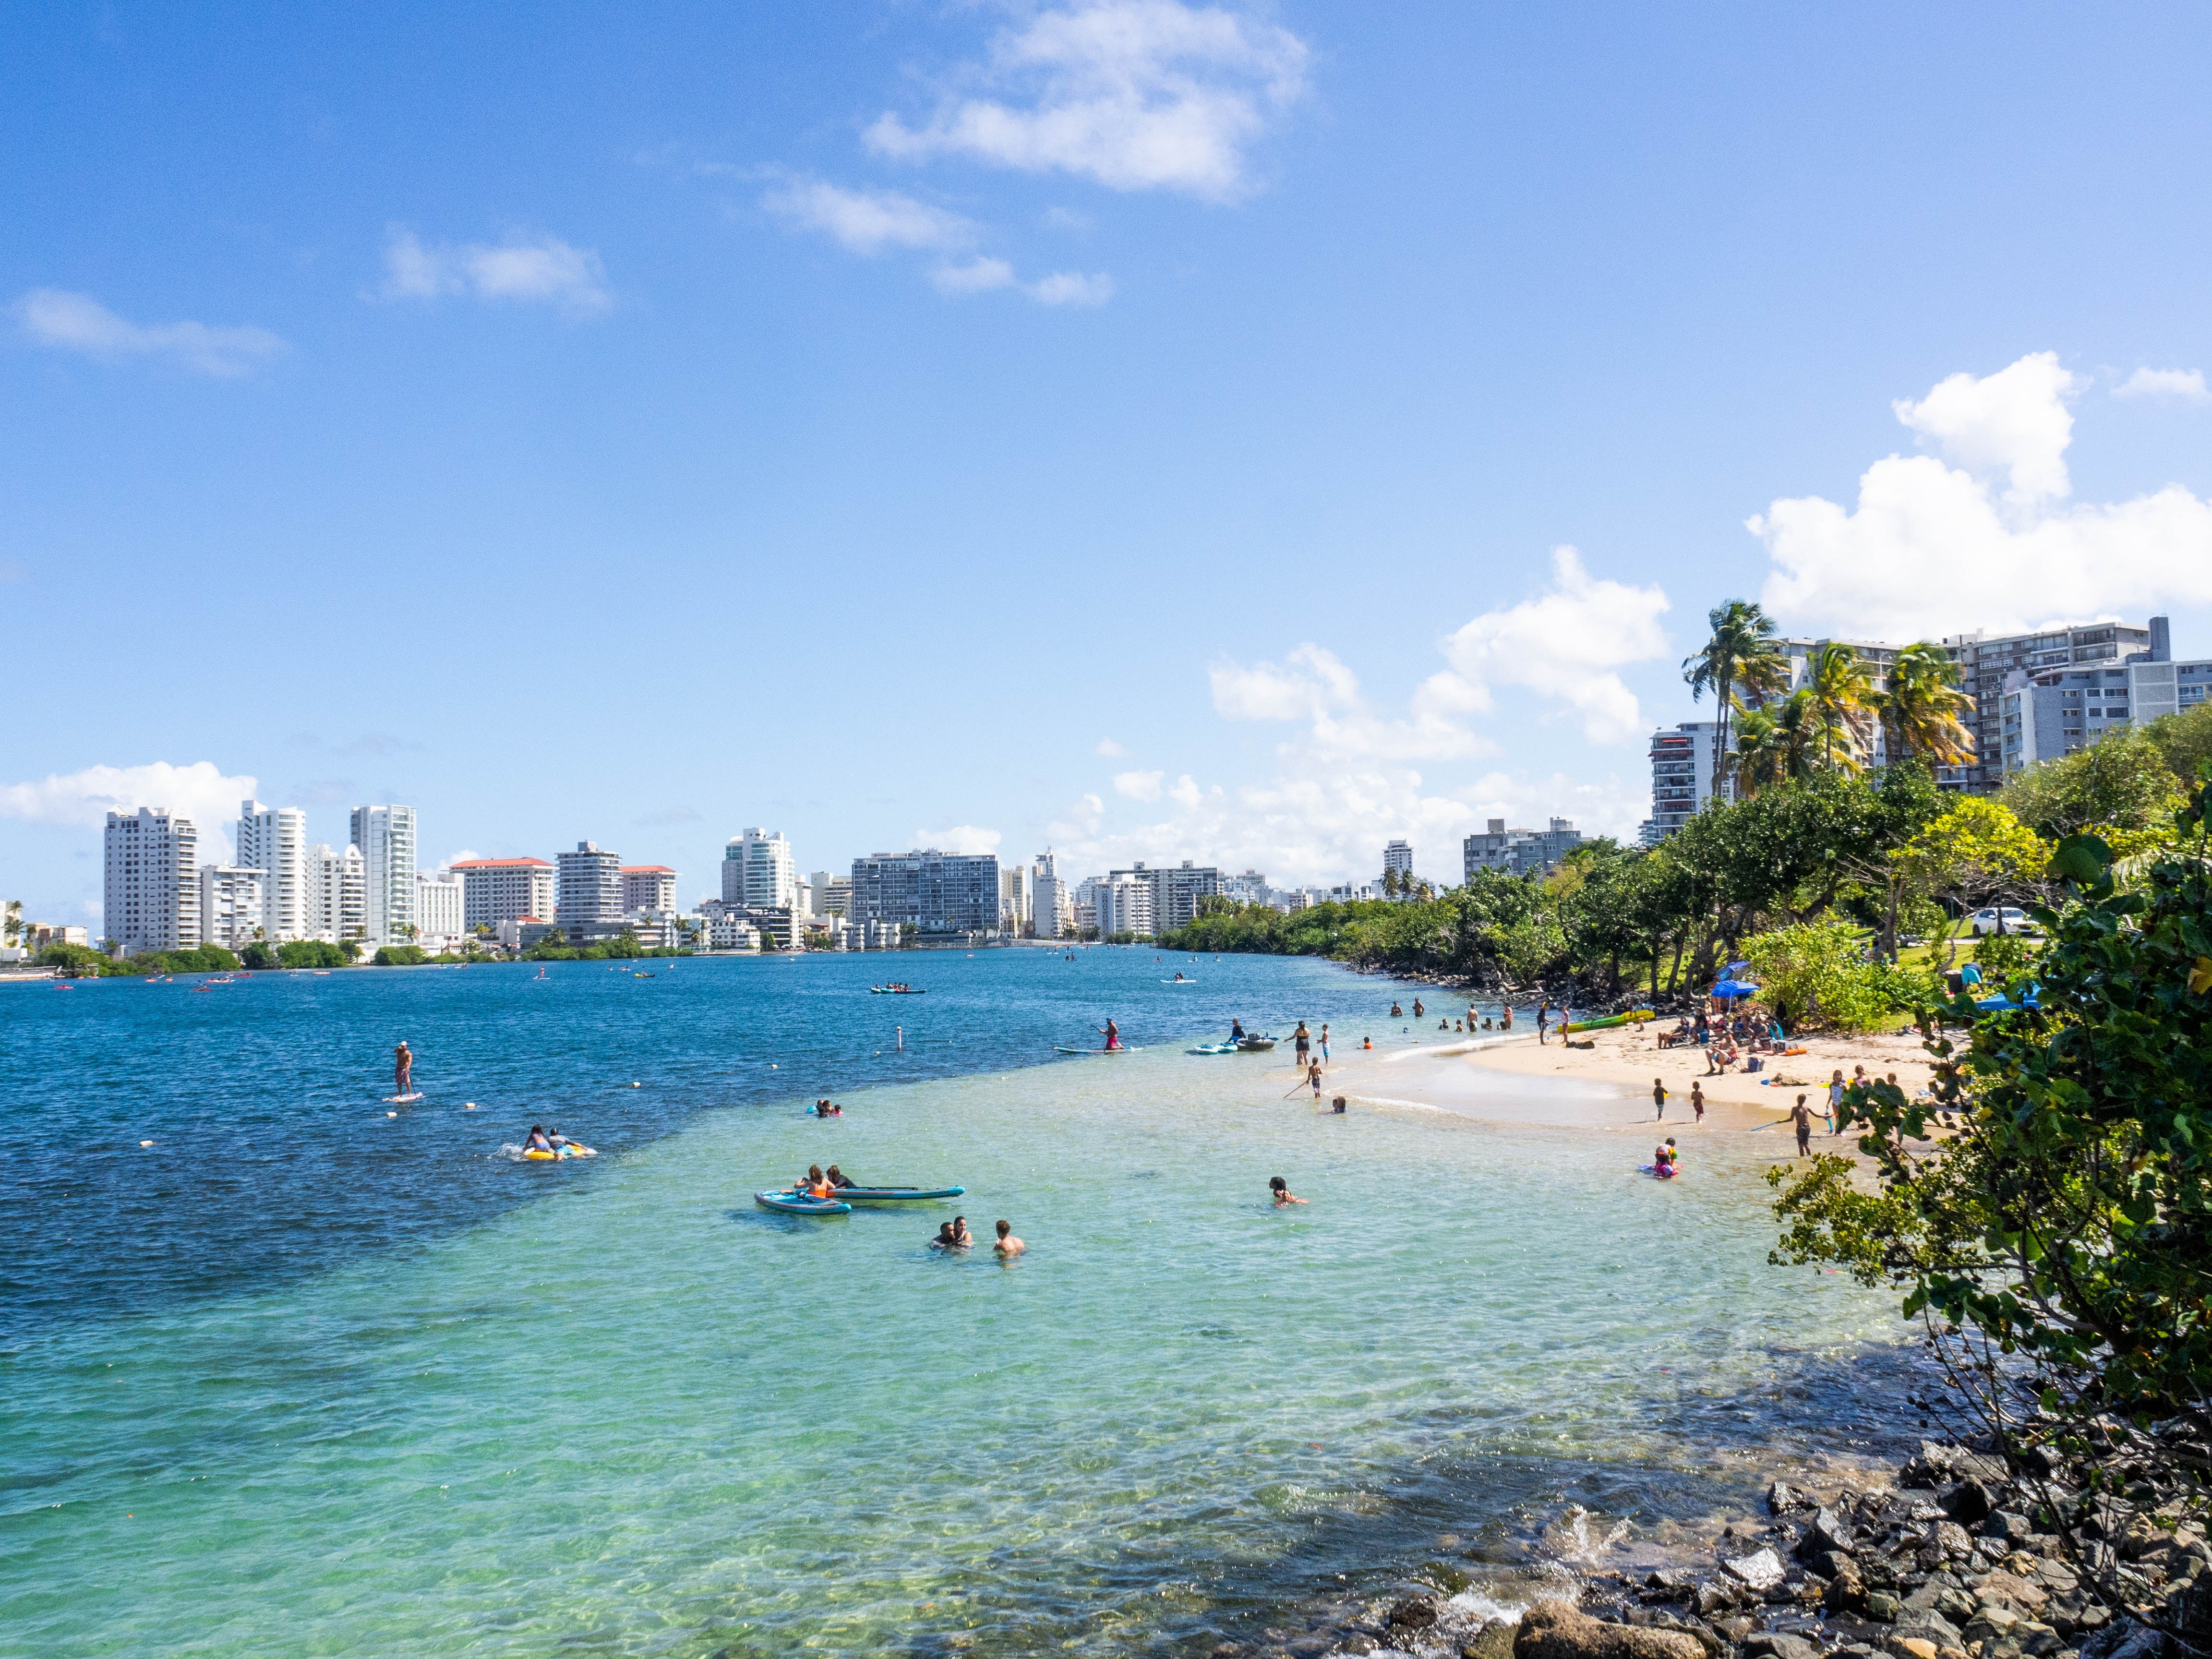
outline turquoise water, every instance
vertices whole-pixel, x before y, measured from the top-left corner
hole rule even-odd
[[[1646,1139],[1632,1101],[1617,1131],[1485,1121],[1480,1109],[1316,1111],[1273,1060],[1181,1054],[1230,1011],[1281,1030],[1300,1014],[1392,1042],[1388,985],[1310,962],[1204,963],[1198,988],[1163,990],[1149,954],[1006,952],[899,963],[930,999],[866,999],[870,961],[684,963],[670,981],[623,981],[578,963],[533,990],[524,969],[258,979],[205,995],[133,984],[8,993],[0,1036],[42,1080],[9,1127],[18,1158],[3,1262],[16,1296],[0,1407],[0,1649],[35,1654],[739,1654],[1196,1650],[1314,1586],[1421,1559],[1441,1528],[1473,1537],[1542,1527],[1571,1501],[1653,1526],[1747,1491],[1778,1438],[1848,1456],[1875,1436],[1820,1362],[1895,1331],[1894,1301],[1765,1266],[1765,1136],[1716,1136],[1692,1146],[1692,1179],[1666,1186],[1633,1176]],[[805,1221],[759,1211],[751,1191],[833,1158],[861,1179],[965,1184],[957,1203]],[[544,1078],[567,1091],[556,1121],[604,1155],[562,1166],[515,1165],[502,1152]],[[374,1066],[395,1023],[423,1054],[424,1105],[386,1120]],[[1018,1262],[939,1255],[924,1243],[956,1211],[983,1237],[1005,1215],[1031,1247]],[[1142,1053],[985,1072],[1082,1032],[1113,1012]],[[778,1089],[787,1066],[803,1098],[834,1087],[848,1115],[816,1122]],[[191,1112],[206,1161],[143,1150]],[[228,1054],[234,1098],[205,1100],[201,1066]],[[1275,1212],[1264,1184],[1279,1172],[1310,1204]],[[431,1202],[441,1177],[465,1196],[453,1220]],[[134,1201],[131,1158],[168,1200]],[[302,1133],[330,1140],[329,1158],[285,1152]],[[916,1046],[875,1052],[896,1017]],[[1540,1084],[1490,1079],[1525,1104]]]

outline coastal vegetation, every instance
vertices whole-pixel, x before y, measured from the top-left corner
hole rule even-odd
[[[2050,940],[2026,974],[2009,982],[2010,1006],[1984,1011],[1966,997],[1922,996],[1914,1014],[1939,1062],[1933,1096],[1911,1099],[1887,1082],[1852,1088],[1845,1105],[1880,1179],[1869,1192],[1853,1159],[1824,1156],[1771,1173],[1785,1230],[1777,1261],[1838,1265],[1865,1285],[1899,1286],[1989,1431],[2015,1452],[2032,1437],[2078,1456],[2106,1441],[2100,1419],[2184,1424],[2200,1449],[2212,1437],[2212,865],[2203,854],[2212,766],[2191,800],[2172,815],[2164,848],[2131,880],[2102,836],[2069,835],[2052,851],[2052,891],[2032,910]],[[2200,1500],[2212,1462],[2201,1455],[2186,1473]]]
[[[224,948],[207,944],[189,951],[149,951],[125,958],[115,958],[88,946],[57,943],[46,946],[36,958],[41,964],[63,969],[73,974],[117,976],[233,971],[241,966],[239,957]]]

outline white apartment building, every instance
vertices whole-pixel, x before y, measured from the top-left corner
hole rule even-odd
[[[372,805],[353,808],[350,822],[351,843],[360,853],[363,866],[365,942],[373,946],[411,943],[417,930],[415,911],[417,854],[416,814],[411,805]]]
[[[674,914],[678,908],[677,895],[678,872],[665,866],[624,866],[620,868],[623,913],[627,916],[643,912]]]
[[[708,948],[713,951],[759,951],[761,943],[760,930],[753,922],[736,915],[722,913],[708,919]]]
[[[105,836],[104,931],[125,956],[142,951],[194,949],[201,943],[196,828],[191,819],[172,816],[166,808],[142,807],[135,815],[108,811]]]
[[[1074,925],[1073,902],[1066,884],[1057,877],[1055,856],[1049,848],[1032,859],[1030,879],[1030,906],[1033,932],[1037,938],[1054,939],[1063,937]]]
[[[573,943],[589,936],[613,937],[623,921],[622,870],[619,854],[583,840],[574,851],[558,854],[556,921],[567,939]]]
[[[1103,938],[1127,933],[1141,937],[1153,937],[1157,930],[1154,884],[1134,872],[1115,872],[1098,884],[1093,894],[1097,927]]]
[[[358,848],[349,844],[339,854],[328,845],[318,843],[307,848],[305,863],[309,879],[307,937],[330,943],[360,942],[366,936],[366,882],[364,865]]]
[[[209,864],[199,868],[201,941],[235,951],[265,936],[265,896],[268,872],[262,869]]]
[[[1383,866],[1384,872],[1395,872],[1401,884],[1410,880],[1413,873],[1413,851],[1409,842],[1401,839],[1394,839],[1388,842],[1384,850]]]
[[[847,916],[850,911],[851,884],[849,876],[838,874],[825,870],[814,872],[809,878],[811,914],[818,916]]]
[[[1487,832],[1468,836],[1463,843],[1463,878],[1471,881],[1480,871],[1497,870],[1521,877],[1547,874],[1557,869],[1561,861],[1582,843],[1583,838],[1569,819],[1553,817],[1547,830],[1509,829],[1502,817],[1487,820]]]
[[[464,875],[449,869],[431,876],[417,872],[416,902],[416,943],[426,949],[443,949],[458,943],[465,937],[465,880]]]
[[[726,902],[766,908],[799,908],[800,885],[788,842],[781,832],[748,827],[727,843],[721,874],[721,898]]]
[[[464,881],[463,926],[465,931],[516,920],[552,921],[556,902],[556,870],[550,862],[533,858],[462,860],[451,867]]]
[[[241,803],[237,831],[237,866],[242,868],[257,868],[267,872],[263,886],[261,924],[267,939],[279,942],[309,938],[313,933],[309,914],[314,879],[308,868],[306,814],[297,808],[270,809],[251,799]]]
[[[1719,728],[1716,721],[1694,721],[1653,733],[1649,753],[1652,772],[1653,807],[1650,834],[1654,842],[1678,830],[1713,799],[1713,775]],[[1723,799],[1733,795],[1723,780]]]

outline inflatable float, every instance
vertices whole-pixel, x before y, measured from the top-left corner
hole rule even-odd
[[[756,1192],[756,1202],[763,1207],[782,1213],[811,1216],[824,1216],[851,1213],[851,1204],[841,1200],[812,1199],[796,1192]]]

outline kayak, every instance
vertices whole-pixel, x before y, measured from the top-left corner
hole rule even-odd
[[[1116,1054],[1137,1051],[1137,1046],[1124,1044],[1112,1048],[1076,1048],[1055,1046],[1054,1052],[1073,1054]]]
[[[1559,1028],[1562,1034],[1618,1028],[1624,1025],[1645,1023],[1657,1017],[1650,1010],[1638,1010],[1618,1015],[1565,1024]]]
[[[822,1216],[851,1213],[851,1206],[844,1201],[813,1200],[788,1192],[756,1192],[756,1202],[763,1207],[781,1212],[799,1215]]]
[[[964,1187],[956,1185],[941,1188],[923,1188],[913,1187],[882,1187],[854,1186],[836,1188],[839,1198],[848,1202],[878,1202],[942,1200],[964,1195]]]

